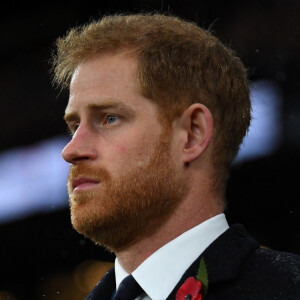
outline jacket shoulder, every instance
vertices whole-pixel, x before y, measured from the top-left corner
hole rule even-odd
[[[245,260],[241,268],[241,277],[239,281],[249,288],[263,299],[264,294],[268,299],[273,299],[270,295],[273,295],[274,299],[280,299],[300,299],[300,256],[293,254],[262,248],[258,248],[250,254],[248,256]]]
[[[273,277],[280,276],[284,275],[284,278],[289,279],[300,282],[300,256],[295,254],[289,253],[268,249],[263,248],[259,248],[250,255],[249,254],[248,265],[250,264],[254,270],[260,270],[263,274],[270,271]],[[283,280],[283,277],[278,279]]]
[[[266,299],[271,300],[280,299],[291,300],[300,299],[300,257],[294,254],[287,253],[264,248],[260,248],[259,244],[246,230],[242,225],[238,224],[232,226],[209,247],[204,255],[208,268],[208,272],[210,276],[209,286],[209,290],[207,299],[223,299],[246,300],[251,299],[264,300]]]

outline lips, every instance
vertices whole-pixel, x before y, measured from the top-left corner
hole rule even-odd
[[[72,184],[73,190],[73,192],[77,192],[83,190],[93,187],[100,183],[100,181],[93,179],[84,177],[80,177],[73,180]]]

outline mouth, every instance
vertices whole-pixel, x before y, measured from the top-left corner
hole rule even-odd
[[[73,180],[72,184],[73,192],[74,193],[88,189],[92,188],[99,184],[100,182],[101,181],[89,178],[84,177],[80,177]]]

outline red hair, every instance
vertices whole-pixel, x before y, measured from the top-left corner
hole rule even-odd
[[[216,174],[215,178],[216,186],[219,191],[224,191],[229,165],[237,153],[250,123],[251,115],[251,108],[246,70],[239,58],[208,31],[204,30],[192,23],[184,21],[176,17],[165,16],[160,14],[148,15],[136,14],[138,15],[121,15],[107,16],[98,21],[94,21],[87,25],[70,30],[68,34],[57,41],[57,51],[54,58],[54,81],[62,87],[68,87],[72,76],[77,66],[89,57],[103,53],[114,53],[128,49],[132,49],[138,61],[137,78],[142,94],[157,104],[163,114],[171,121],[182,113],[185,108],[194,103],[202,103],[211,111],[214,121],[214,134],[213,138],[214,150],[214,156],[213,161]]]

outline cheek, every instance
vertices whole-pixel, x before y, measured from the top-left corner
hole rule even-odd
[[[152,152],[151,149],[151,145],[144,143],[135,144],[133,143],[125,143],[127,144],[120,145],[114,150],[118,153],[116,153],[114,163],[118,164],[118,168],[124,169],[131,168],[134,166],[141,167],[148,164]]]
[[[142,132],[141,134],[137,135],[138,134],[132,135],[127,134],[125,139],[123,136],[121,139],[117,139],[111,142],[109,149],[106,149],[106,157],[110,162],[115,163],[122,164],[122,166],[129,164],[130,166],[134,162],[144,161],[148,161],[154,150],[154,146],[157,142],[157,136],[153,135],[148,132]]]
[[[123,145],[122,145],[118,148],[118,152],[122,153],[123,154],[127,152],[127,146]]]
[[[116,148],[116,152],[124,157],[128,158],[133,157],[137,158],[142,157],[148,156],[149,155],[151,151],[149,151],[150,149],[149,145],[143,144],[139,145],[123,145],[119,146]]]
[[[127,136],[127,138],[123,140],[119,141],[117,145],[115,145],[115,151],[125,156],[126,157],[130,157],[132,156],[137,158],[139,157],[143,157],[149,155],[153,146],[153,142],[154,138],[153,137],[143,138],[146,136],[145,134],[138,137],[136,136]]]

